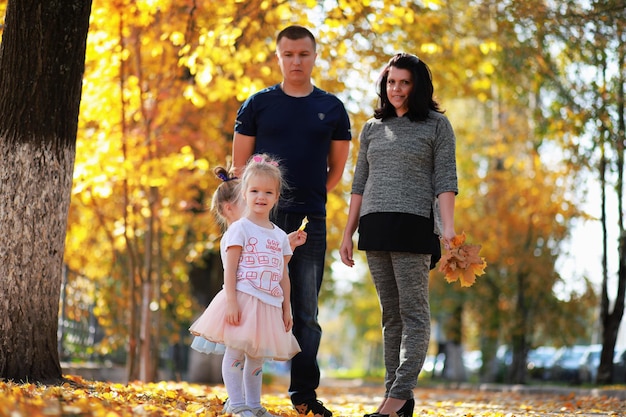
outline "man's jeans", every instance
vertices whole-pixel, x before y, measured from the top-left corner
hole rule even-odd
[[[318,312],[318,297],[322,281],[326,248],[326,219],[322,216],[308,216],[309,222],[306,227],[307,239],[305,244],[296,248],[288,266],[291,283],[291,303],[294,320],[293,333],[300,345],[301,351],[291,361],[291,381],[289,390],[293,404],[299,404],[317,397],[315,391],[319,385],[320,377],[320,372],[317,360],[317,355],[322,333],[321,328],[317,320]],[[294,231],[301,225],[304,214],[279,212],[273,221],[288,234]]]

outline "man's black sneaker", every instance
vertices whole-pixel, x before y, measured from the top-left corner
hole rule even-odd
[[[310,412],[314,417],[332,417],[332,412],[324,407],[323,403],[318,400],[314,399],[298,404],[294,404],[294,407],[300,415],[308,416]]]

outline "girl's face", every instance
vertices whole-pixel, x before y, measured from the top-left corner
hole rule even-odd
[[[240,197],[234,200],[224,203],[223,208],[223,214],[226,219],[228,225],[232,224],[235,221],[239,220],[243,215],[245,209],[245,205],[242,198]]]
[[[244,195],[245,202],[250,214],[258,215],[269,218],[270,212],[279,199],[278,185],[275,179],[265,175],[257,175],[249,178]]]
[[[408,69],[400,69],[393,66],[389,68],[386,89],[387,96],[390,103],[396,110],[396,115],[399,117],[403,116],[408,110],[408,104],[409,96],[413,88],[413,83],[411,73]]]

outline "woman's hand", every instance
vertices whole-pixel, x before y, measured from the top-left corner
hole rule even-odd
[[[350,267],[354,266],[353,251],[353,244],[352,237],[357,229],[359,221],[359,215],[362,202],[362,195],[356,194],[351,194],[348,217],[345,229],[343,235],[343,239],[340,248],[340,254],[342,262],[346,265]]]
[[[450,229],[452,230],[444,230],[442,237],[441,235],[441,240],[443,244],[445,249],[448,250],[450,249],[450,243],[455,236],[456,236],[454,229]]]
[[[341,244],[340,249],[340,254],[342,262],[346,265],[350,267],[354,266],[353,251],[353,243],[352,238],[344,237]]]

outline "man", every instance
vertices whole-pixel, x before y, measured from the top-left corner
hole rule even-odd
[[[273,221],[288,234],[297,229],[306,216],[309,222],[306,227],[307,241],[295,251],[289,265],[289,273],[292,287],[291,298],[294,321],[293,332],[303,350],[291,360],[291,381],[289,390],[294,407],[302,415],[313,414],[317,417],[331,417],[332,413],[317,399],[316,392],[320,379],[317,354],[321,338],[321,330],[318,320],[318,297],[322,281],[326,248],[326,194],[337,185],[341,178],[348,155],[351,136],[349,118],[343,104],[337,97],[314,86],[311,77],[317,55],[315,38],[309,30],[300,26],[290,26],[279,32],[276,42],[276,56],[283,78],[282,82],[254,94],[245,101],[238,112],[233,140],[233,165],[238,175],[253,153],[268,153],[278,160],[285,175],[287,187]]]

